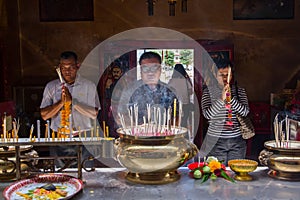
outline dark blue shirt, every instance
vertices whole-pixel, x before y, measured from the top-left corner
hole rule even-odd
[[[165,83],[161,82],[160,80],[155,89],[150,89],[150,87],[141,81],[141,86],[136,90],[135,90],[130,99],[130,103],[131,105],[136,104],[138,105],[139,123],[140,125],[143,121],[143,117],[144,115],[147,119],[147,104],[151,104],[151,108],[154,107],[166,108],[172,107],[173,109],[174,100],[176,96],[172,91]]]

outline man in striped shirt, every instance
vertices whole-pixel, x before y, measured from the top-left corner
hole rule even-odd
[[[215,62],[217,68],[216,77],[216,84],[207,84],[204,88],[201,102],[203,115],[207,119],[209,124],[207,133],[203,145],[202,145],[205,155],[214,156],[223,161],[227,165],[228,161],[232,159],[241,159],[245,158],[246,152],[246,142],[242,137],[240,129],[240,125],[235,115],[247,116],[249,112],[249,108],[247,96],[244,88],[241,88],[230,84],[232,77],[231,70],[232,66],[229,60],[224,59],[220,59]]]

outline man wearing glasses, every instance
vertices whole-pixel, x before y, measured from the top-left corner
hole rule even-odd
[[[160,55],[154,52],[144,52],[140,57],[139,62],[141,69],[141,74],[140,87],[135,90],[131,96],[130,101],[131,105],[137,105],[138,107],[139,124],[143,123],[143,116],[147,117],[147,105],[150,105],[152,109],[152,107],[158,107],[167,109],[173,106],[174,100],[176,96],[166,84],[160,81],[161,71],[161,64],[162,60]]]

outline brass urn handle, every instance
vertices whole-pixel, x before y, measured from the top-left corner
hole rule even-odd
[[[273,154],[273,152],[269,151],[265,149],[261,151],[259,155],[258,159],[261,165],[268,166],[268,162],[270,158]]]

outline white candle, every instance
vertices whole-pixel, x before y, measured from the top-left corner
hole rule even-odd
[[[48,134],[48,140],[50,141],[51,134],[50,129],[50,122],[51,121],[47,120],[47,124]]]
[[[156,108],[157,107],[153,107],[153,114],[154,112],[153,119],[155,126],[157,123]]]
[[[135,125],[137,128],[138,124],[138,105],[136,104],[134,104],[134,108],[135,120]]]
[[[286,138],[288,144],[289,141],[289,122],[288,117],[287,115],[285,119],[286,127]]]
[[[275,120],[273,123],[273,125],[274,133],[276,145],[277,148],[278,146],[278,135],[277,124]]]
[[[162,131],[161,130],[161,109],[159,108],[157,108],[158,118],[158,132]]]
[[[178,122],[178,127],[181,127],[182,111],[182,101],[179,101],[179,114],[178,119],[179,117]]]
[[[128,107],[128,113],[130,120],[130,125],[132,129],[133,126],[133,108],[131,105],[129,109]]]
[[[147,117],[143,116],[144,128],[144,133],[146,133],[146,118]]]
[[[151,108],[150,104],[147,104],[147,108],[148,118],[148,122],[150,125],[151,115]]]
[[[167,114],[166,118],[167,116],[166,123],[166,128],[168,131],[169,127],[169,109],[167,109],[166,116]]]
[[[40,143],[40,120],[37,120],[37,134],[38,140]]]

